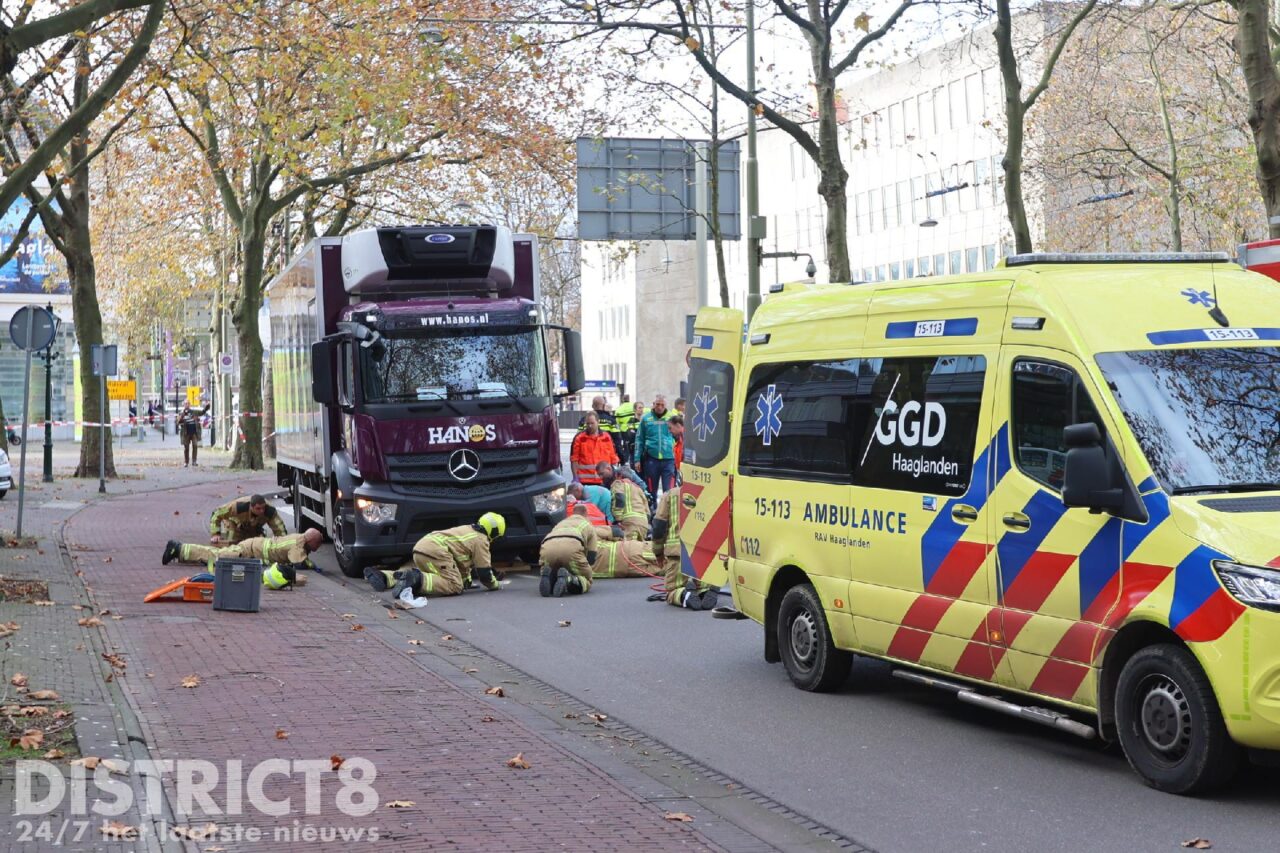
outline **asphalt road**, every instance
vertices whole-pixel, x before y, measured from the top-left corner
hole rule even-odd
[[[1249,767],[1232,787],[1211,798],[1181,798],[1153,791],[1137,780],[1119,751],[959,703],[945,694],[891,678],[885,664],[859,660],[848,683],[837,694],[813,695],[792,688],[782,667],[762,660],[762,628],[749,621],[726,621],[644,600],[649,590],[644,580],[600,581],[586,597],[540,599],[535,578],[514,574],[503,591],[432,600],[422,614],[429,622],[798,811],[880,851],[976,850],[1007,851],[1177,851],[1184,840],[1209,838],[1215,851],[1259,851],[1280,849],[1280,770]],[[326,547],[321,561],[334,565]]]

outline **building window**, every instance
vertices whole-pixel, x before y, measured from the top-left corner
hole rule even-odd
[[[958,250],[950,252],[949,259],[949,272],[954,275],[962,273],[962,252]]]
[[[923,277],[930,275],[930,258],[927,256],[921,256],[917,261],[919,275]]]
[[[946,275],[946,256],[943,254],[936,254],[933,256],[932,271],[932,275]]]
[[[886,278],[886,269],[884,265],[880,265],[876,267],[876,273],[875,277],[876,281],[884,281]]]
[[[898,226],[910,224],[910,196],[907,181],[901,181],[896,184],[897,206],[897,222]]]
[[[940,133],[947,129],[948,115],[946,91],[945,87],[939,87],[934,89],[933,96],[933,107],[934,125],[935,133]]]
[[[991,159],[991,168],[992,178],[991,183],[993,204],[1000,205],[1003,199],[1004,181],[1004,172],[1002,162],[1002,157],[994,155]]]
[[[975,247],[966,249],[966,267],[965,271],[970,273],[980,271],[979,264],[979,249]]]
[[[923,197],[924,193],[923,186],[923,180],[920,178],[912,178],[910,182],[911,208],[912,222],[917,225],[924,220],[924,211],[926,206]]]
[[[967,118],[970,125],[982,121],[984,110],[983,87],[982,78],[980,73],[969,74],[965,79],[966,91]]]
[[[934,135],[936,131],[935,127],[933,94],[929,92],[919,95],[920,134],[921,132],[921,138],[926,139]]]
[[[899,280],[901,277],[901,273],[900,264],[897,262],[892,262],[888,265],[889,271],[889,280]]]
[[[958,129],[964,125],[964,93],[962,81],[953,81],[948,84],[949,118],[949,129]]]
[[[984,269],[989,270],[994,269],[997,262],[996,247],[993,243],[983,246],[984,265]]]
[[[981,158],[973,162],[973,176],[972,181],[975,206],[980,208],[986,205],[990,192],[988,185],[990,177],[989,161],[985,158]]]
[[[910,279],[915,277],[915,261],[909,258],[904,261],[904,277]]]
[[[855,235],[860,235],[864,232],[865,224],[865,202],[863,194],[859,193],[854,195],[855,219],[854,225]]]

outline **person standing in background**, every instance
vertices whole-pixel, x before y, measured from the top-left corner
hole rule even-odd
[[[197,460],[201,437],[201,419],[208,410],[207,406],[198,412],[192,409],[189,404],[184,404],[178,416],[177,426],[183,450],[184,462],[184,467],[193,466],[198,466]]]
[[[641,474],[645,481],[649,494],[651,513],[660,490],[665,491],[673,488],[675,475],[674,454],[674,440],[668,425],[669,414],[664,395],[656,395],[651,410],[640,419],[636,441],[637,453],[642,458]]]

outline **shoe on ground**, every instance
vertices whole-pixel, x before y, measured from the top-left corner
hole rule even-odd
[[[373,568],[366,568],[363,573],[365,579],[370,585],[374,591],[379,593],[387,591],[388,586],[385,574],[380,570]]]
[[[718,606],[719,600],[719,588],[710,588],[700,592],[701,610],[711,610]]]
[[[566,595],[581,592],[581,588],[576,577],[567,570],[562,570],[559,574],[554,584],[552,591],[552,597],[562,597]]]
[[[167,565],[174,560],[180,558],[181,545],[175,540],[169,540],[166,545],[162,557],[162,564]]]
[[[415,568],[398,570],[394,575],[396,582],[391,591],[393,598],[399,598],[406,589],[412,592],[420,586],[421,580],[421,572]]]
[[[539,583],[539,593],[541,597],[550,597],[559,581],[560,569],[544,565],[542,568]]]
[[[680,601],[680,607],[693,610],[702,610],[702,604],[701,599],[696,591],[690,589],[686,589],[681,592]]]

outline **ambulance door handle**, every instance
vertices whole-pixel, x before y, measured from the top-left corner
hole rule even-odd
[[[955,506],[952,510],[951,514],[954,520],[960,523],[970,523],[976,521],[978,517],[978,512],[974,507],[962,504]]]
[[[1003,517],[1003,521],[1006,527],[1013,529],[1022,531],[1029,530],[1031,526],[1031,521],[1028,516],[1020,512],[1007,513]]]
[[[682,502],[685,507],[690,508],[695,508],[697,501],[694,495],[686,494],[682,496]]]

